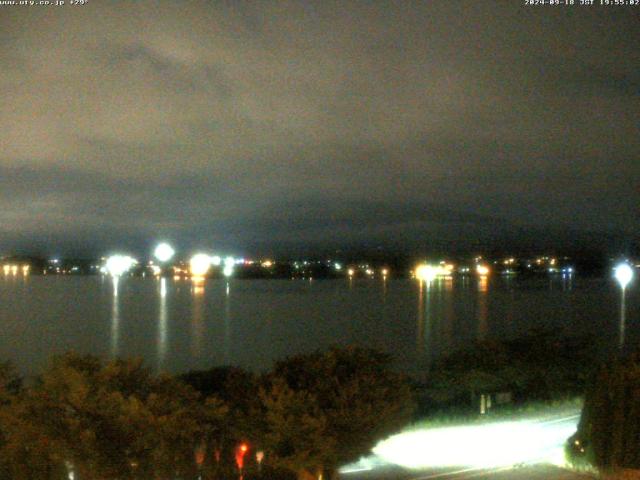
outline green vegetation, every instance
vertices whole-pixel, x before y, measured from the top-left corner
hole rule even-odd
[[[547,402],[583,396],[597,356],[592,339],[584,337],[563,337],[547,332],[535,332],[530,335],[517,339],[500,342],[481,342],[472,347],[444,358],[433,367],[425,383],[419,386],[420,411],[424,416],[440,413],[461,415],[459,414],[478,412],[480,394],[490,394],[496,400],[498,393],[506,393],[509,399],[506,404],[527,404],[533,402]]]
[[[79,479],[108,478],[151,478],[193,471],[193,439],[201,440],[219,429],[227,408],[215,401],[198,402],[196,391],[168,376],[155,377],[137,361],[117,361],[106,364],[91,356],[68,354],[56,358],[33,386],[14,392],[2,408],[0,419],[3,441],[0,453],[7,476],[13,479],[47,479],[68,478],[68,472],[73,471]]]
[[[295,356],[277,363],[273,371],[267,378],[261,394],[265,424],[264,442],[276,460],[298,472],[324,472],[323,478],[333,478],[337,467],[370,452],[377,441],[397,431],[411,420],[414,409],[412,394],[405,377],[389,370],[389,356],[370,350],[352,348],[348,349],[333,349],[325,353]]]
[[[568,441],[566,449],[568,457],[575,465],[582,466],[593,465],[603,472],[616,471],[620,469],[640,469],[640,385],[640,357],[636,355],[627,358],[615,360],[609,365],[603,366],[597,373],[586,395],[584,408],[577,433]]]
[[[480,343],[474,348],[451,355],[432,368],[425,382],[412,387],[407,377],[392,370],[388,355],[369,349],[343,348],[290,357],[276,363],[270,372],[258,376],[235,367],[222,367],[176,376],[154,375],[137,360],[102,361],[94,356],[71,354],[55,357],[47,369],[31,383],[23,385],[8,364],[0,364],[0,478],[10,480],[66,480],[72,470],[77,480],[196,478],[223,480],[238,477],[237,455],[243,458],[244,478],[292,479],[335,478],[338,467],[369,453],[376,442],[415,422],[416,391],[420,401],[420,426],[524,417],[546,411],[552,414],[576,408],[576,398],[584,392],[594,359],[589,339],[561,339],[543,332],[522,339],[499,343]],[[609,374],[598,382],[608,386],[602,391],[593,388],[585,409],[581,434],[602,465],[628,465],[638,460],[623,447],[637,431],[625,426],[621,433],[600,430],[622,425],[622,415],[638,415],[638,385],[623,383],[639,378],[637,367],[633,372]],[[481,394],[497,397],[507,391],[510,401],[478,416],[478,399]],[[599,410],[609,408],[616,412],[608,417]],[[611,434],[616,440],[610,445],[603,440]],[[246,455],[239,454],[239,445],[247,445]],[[606,451],[595,446],[607,444]]]
[[[400,429],[408,423],[413,411],[412,393],[404,377],[390,370],[388,356],[366,349],[346,348],[288,358],[278,363],[270,373],[258,377],[236,368],[220,368],[205,372],[193,372],[180,378],[154,375],[137,360],[105,362],[90,355],[67,354],[54,358],[48,368],[29,386],[22,386],[8,365],[0,365],[0,478],[11,480],[66,480],[72,471],[77,480],[188,478],[218,479],[237,478],[234,456],[240,444],[247,444],[244,468],[246,480],[262,474],[264,478],[307,478],[322,471],[326,479],[334,477],[337,466],[368,452],[377,439]],[[264,451],[264,461],[258,466],[255,454]]]

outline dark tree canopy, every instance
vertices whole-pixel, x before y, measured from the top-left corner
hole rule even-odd
[[[594,381],[586,396],[582,415],[576,435],[570,439],[568,447],[573,456],[579,458],[581,454],[593,465],[604,471],[620,469],[640,469],[640,356],[636,354],[628,358],[616,361],[601,368],[595,377]]]
[[[219,404],[208,403],[205,409],[195,390],[169,376],[153,376],[138,360],[104,363],[94,356],[67,354],[55,358],[37,382],[3,408],[0,427],[4,436],[1,452],[3,462],[14,480],[36,478],[49,479],[66,478],[71,469],[81,479],[104,479],[127,478],[137,475],[143,478],[153,478],[158,475],[171,476],[194,468],[194,447],[220,420],[227,411]]]
[[[325,471],[330,476],[339,465],[352,461],[368,453],[377,442],[400,429],[410,421],[414,408],[413,396],[405,377],[391,370],[389,356],[373,350],[352,347],[331,349],[327,352],[293,356],[276,364],[261,393],[265,432],[262,439],[267,450],[282,464],[299,471]]]

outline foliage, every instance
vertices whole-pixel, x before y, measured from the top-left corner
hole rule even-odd
[[[592,385],[587,394],[577,434],[570,440],[574,444],[567,447],[572,458],[585,460],[604,471],[622,468],[640,469],[640,450],[638,444],[640,437],[640,357],[637,355],[617,360],[599,370]]]
[[[405,377],[391,370],[389,357],[376,351],[357,348],[334,348],[327,352],[295,356],[277,363],[271,373],[258,377],[237,368],[218,368],[203,372],[192,372],[179,378],[153,375],[139,360],[117,360],[106,363],[95,356],[70,353],[53,358],[47,369],[28,386],[22,387],[9,366],[0,365],[0,478],[56,480],[67,479],[72,470],[78,480],[190,478],[200,474],[207,479],[232,478],[237,475],[233,458],[234,452],[240,441],[249,441],[250,452],[246,458],[245,479],[258,474],[255,452],[262,449],[266,454],[260,470],[269,478],[290,478],[291,474],[303,477],[322,472],[327,479],[333,477],[338,466],[368,453],[377,441],[400,429],[410,421],[414,406],[412,392]]]
[[[569,337],[562,338],[547,332],[535,332],[522,338],[507,341],[480,342],[474,347],[451,355],[438,362],[431,371],[426,384],[426,397],[430,406],[446,406],[475,403],[480,394],[504,391],[512,392],[518,401],[544,401],[581,395],[586,387],[595,355],[593,348],[594,343],[589,338]]]
[[[255,375],[240,368],[231,366],[224,366],[202,371],[192,371],[180,376],[180,380],[197,390],[207,402],[222,402],[228,412],[218,430],[207,435],[206,443],[209,453],[204,462],[205,472],[216,478],[220,477],[231,478],[237,474],[234,457],[237,445],[252,437],[252,433],[256,430],[254,411],[258,408],[259,404],[257,380]]]
[[[167,376],[154,377],[139,361],[115,361],[104,365],[98,358],[86,355],[67,354],[56,358],[33,386],[27,389],[8,406],[2,418],[2,429],[6,438],[2,451],[2,456],[14,479],[40,478],[45,479],[66,478],[67,471],[72,469],[80,479],[100,479],[167,476],[193,469],[194,443],[206,434],[226,412],[219,404],[206,409],[198,400],[198,394],[189,387]]]
[[[272,373],[267,376],[261,395],[264,422],[261,442],[275,463],[299,471],[326,471],[329,478],[337,467],[369,452],[376,442],[401,428],[410,421],[414,407],[413,395],[404,376],[390,370],[389,356],[373,350],[351,347],[330,349],[328,352],[294,356],[277,363]]]

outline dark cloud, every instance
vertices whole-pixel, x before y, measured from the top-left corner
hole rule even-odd
[[[535,231],[585,231],[618,234],[637,239],[640,166],[640,138],[637,119],[640,111],[640,53],[633,41],[639,15],[633,8],[579,7],[526,7],[520,2],[91,2],[85,7],[0,7],[0,60],[2,147],[0,151],[0,241],[44,246],[53,241],[52,249],[109,249],[121,244],[140,250],[159,235],[191,248],[200,245],[242,250],[288,251],[305,245],[384,244],[399,248],[426,248],[439,242],[473,245],[530,239]],[[557,235],[558,243],[572,235]]]

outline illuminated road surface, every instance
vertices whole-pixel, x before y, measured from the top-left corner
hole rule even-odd
[[[563,449],[566,439],[576,431],[580,413],[578,408],[552,416],[548,415],[501,422],[485,422],[480,424],[425,428],[408,431],[393,436],[379,443],[373,450],[373,455],[341,469],[341,478],[347,480],[383,478],[388,479],[413,479],[417,480],[459,478],[581,478],[560,469],[555,469],[550,465],[563,465]],[[534,472],[552,468],[553,475],[547,471],[539,477]]]

